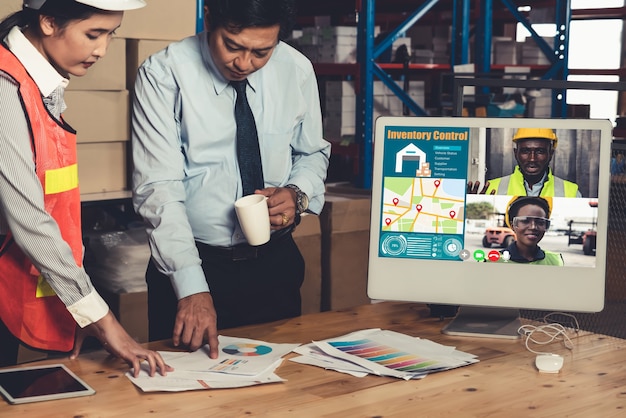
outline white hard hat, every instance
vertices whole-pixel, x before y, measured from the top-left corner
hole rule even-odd
[[[143,0],[75,0],[76,2],[91,6],[102,10],[113,11],[120,11],[136,9],[146,6],[146,2]],[[46,1],[47,0],[23,0],[23,6],[32,9],[39,10]]]

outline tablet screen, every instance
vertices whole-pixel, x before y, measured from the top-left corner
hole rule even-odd
[[[14,404],[58,399],[90,395],[96,392],[62,364],[38,366],[15,368],[0,370],[0,390],[10,403]]]

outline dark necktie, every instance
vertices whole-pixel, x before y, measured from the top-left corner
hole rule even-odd
[[[253,115],[246,96],[246,92],[247,80],[230,82],[237,94],[235,106],[235,116],[237,128],[237,153],[243,189],[243,195],[253,194],[254,190],[264,188],[264,184],[262,166],[256,126]]]

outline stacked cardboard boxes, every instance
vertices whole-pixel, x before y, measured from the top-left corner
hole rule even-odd
[[[552,98],[550,92],[540,91],[533,91],[534,95],[529,98],[527,107],[528,109],[527,116],[534,118],[547,118],[551,117],[552,111]]]
[[[317,26],[315,27],[303,27],[302,34],[296,41],[299,48],[312,62],[321,63],[356,63],[357,27],[347,26]]]
[[[104,58],[91,69],[86,76],[72,78],[65,97],[68,107],[64,117],[78,132],[79,178],[83,198],[91,200],[88,194],[119,192],[129,189],[130,119],[131,96],[137,70],[144,59],[173,42],[195,33],[196,13],[196,0],[185,0],[174,2],[163,0],[149,0],[145,8],[125,12],[123,21]]]
[[[528,37],[522,45],[521,65],[551,65],[551,61],[544,53],[537,44],[533,38]],[[554,43],[554,37],[543,37],[544,40],[551,48]]]
[[[412,63],[444,64],[449,63],[450,27],[442,25],[437,25],[415,24],[407,30],[407,36],[410,40]]]
[[[397,95],[390,90],[386,85],[385,87],[386,107],[386,111],[374,115],[374,118],[381,116],[403,116],[404,105]],[[425,106],[425,82],[421,80],[410,80],[408,84],[408,89],[406,92],[409,97],[418,105],[423,109]],[[403,89],[404,85],[403,81],[397,81],[398,86]]]
[[[127,64],[126,75],[127,89],[132,91],[134,84],[137,70],[147,57],[165,48],[171,43],[195,34],[197,0],[179,0],[175,2],[167,0],[147,0],[148,5],[144,8],[125,12],[123,24],[117,32],[118,36],[126,38],[126,54]]]
[[[492,41],[493,48],[492,49],[492,64],[512,65],[516,65],[520,62],[519,56],[520,50],[519,43],[508,37],[494,37]]]
[[[0,20],[5,19],[3,18],[22,9],[23,0],[2,0],[0,3]]]
[[[130,156],[130,108],[136,72],[141,63],[149,56],[173,42],[195,33],[196,9],[196,0],[181,0],[174,2],[163,0],[148,0],[145,8],[126,12],[121,26],[111,43],[106,56],[91,69],[86,76],[72,79],[65,97],[68,107],[64,117],[78,132],[79,179],[84,200],[92,198],[88,195],[104,193],[109,194],[129,190]],[[109,274],[100,274],[93,272],[92,280],[126,330],[141,343],[148,340],[147,306],[147,293],[145,288],[129,287],[119,283],[114,284]],[[143,281],[145,266],[137,267],[139,277],[125,277],[130,282]],[[137,249],[146,251],[146,243]]]
[[[324,86],[324,100],[323,104],[324,112],[324,134],[325,138],[336,141],[346,137],[354,137],[356,127],[356,97],[354,81],[340,81],[328,80]],[[403,103],[382,81],[376,80],[373,85],[373,120],[380,116],[403,116]],[[419,105],[423,107],[425,100],[425,92],[424,81],[418,80],[410,80],[407,94]],[[397,81],[398,86],[403,89],[403,81]]]
[[[105,56],[100,60],[83,77],[71,77],[65,96],[67,107],[64,118],[77,132],[79,168],[79,182],[82,196],[87,200],[89,194],[118,192],[128,190],[127,165],[128,145],[130,129],[129,124],[129,94],[126,88],[126,40],[121,38],[113,38]]]
[[[294,32],[293,38],[290,42],[299,48],[302,53],[315,63],[327,63],[352,64],[357,62],[357,26],[313,26],[311,27],[305,27],[300,31]],[[394,41],[389,50],[385,61],[392,61],[396,55],[396,51],[402,46],[406,47],[410,56],[411,54],[411,38],[405,37],[400,37]],[[380,27],[375,27],[373,36],[377,36],[380,32]]]
[[[345,136],[355,136],[356,107],[356,96],[354,82],[350,81],[326,81],[324,88],[324,116],[323,120],[324,134],[325,138],[330,139],[339,139]]]

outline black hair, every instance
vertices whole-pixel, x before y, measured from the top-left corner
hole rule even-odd
[[[520,196],[509,205],[508,212],[508,224],[513,226],[513,218],[516,217],[522,207],[529,205],[535,205],[541,207],[546,215],[546,217],[550,217],[550,206],[547,200],[541,197],[533,196]]]
[[[0,22],[0,42],[6,37],[12,27],[17,26],[21,28],[29,26],[40,33],[39,18],[42,15],[54,18],[56,25],[62,29],[66,27],[71,21],[81,20],[85,20],[98,13],[106,13],[106,11],[71,0],[47,0],[38,11],[25,7],[22,10],[8,16]]]
[[[205,0],[205,6],[208,10],[208,24],[209,28],[226,28],[232,31],[238,32],[245,28],[256,27],[268,27],[276,25],[280,25],[279,39],[285,39],[289,37],[294,24],[295,16],[295,4],[294,0]]]

